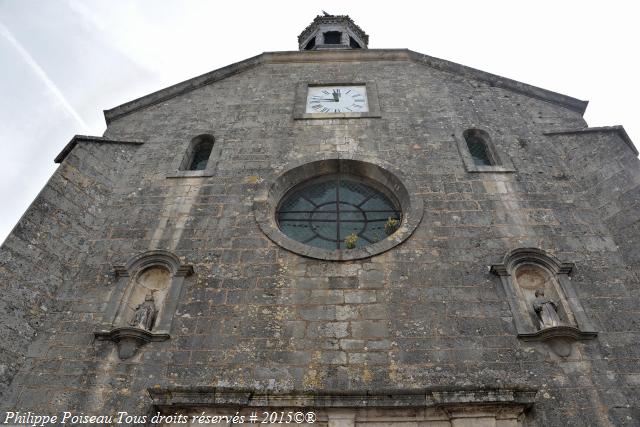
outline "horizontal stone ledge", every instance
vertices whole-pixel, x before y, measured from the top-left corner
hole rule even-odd
[[[634,153],[637,156],[639,153],[623,126],[619,125],[615,125],[613,126],[593,127],[589,127],[576,129],[572,129],[553,131],[542,133],[546,136],[568,135],[573,134],[596,133],[598,132],[603,133],[616,133]]]
[[[208,387],[174,387],[168,388],[154,387],[147,390],[155,406],[161,410],[165,409],[210,406],[241,406],[246,407],[329,408],[418,408],[466,405],[487,405],[491,404],[508,405],[516,405],[527,409],[534,404],[537,389],[524,387],[488,388],[445,387],[429,389],[388,390],[318,391],[300,391],[284,392],[262,391],[250,389],[240,389]]]
[[[61,163],[68,155],[78,143],[83,142],[91,143],[114,144],[123,144],[140,145],[145,143],[143,141],[131,140],[118,140],[110,139],[102,137],[82,135],[75,135],[56,157],[54,160],[55,163]]]

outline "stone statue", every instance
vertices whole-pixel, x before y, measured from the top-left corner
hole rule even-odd
[[[557,304],[549,298],[545,298],[544,291],[540,289],[535,291],[535,298],[533,302],[533,307],[538,317],[540,324],[540,329],[558,326],[561,324],[557,311]]]
[[[153,326],[157,314],[157,310],[155,306],[154,299],[152,294],[147,294],[145,297],[145,301],[137,306],[130,324],[132,326],[150,331]]]

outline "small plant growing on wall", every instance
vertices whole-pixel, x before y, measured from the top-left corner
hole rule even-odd
[[[349,234],[345,239],[345,244],[347,249],[354,249],[356,246],[358,240],[358,236],[354,233]]]
[[[399,222],[396,218],[389,217],[387,221],[384,226],[386,234],[389,235],[393,234],[398,228],[399,226]]]

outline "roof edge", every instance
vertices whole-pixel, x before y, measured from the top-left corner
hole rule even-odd
[[[184,81],[104,111],[105,120],[107,124],[132,112],[154,105],[235,74],[241,73],[264,63],[307,63],[328,60],[343,62],[360,61],[411,61],[423,64],[439,70],[461,75],[486,83],[492,86],[505,89],[558,105],[581,114],[585,112],[588,102],[524,83],[445,60],[418,53],[407,49],[364,49],[360,50],[308,51],[295,51],[267,52]]]
[[[67,144],[55,158],[54,161],[56,163],[61,163],[70,153],[77,144],[81,142],[99,143],[122,144],[129,144],[140,145],[144,143],[143,141],[139,141],[131,140],[133,141],[115,140],[97,136],[79,135],[75,135]]]
[[[414,62],[425,63],[434,68],[473,78],[493,86],[519,93],[544,101],[559,105],[568,109],[578,112],[582,115],[586,110],[588,102],[552,91],[487,72],[439,58],[433,57],[408,50],[409,54]]]
[[[219,69],[197,76],[176,84],[156,91],[120,105],[108,110],[104,110],[104,114],[107,125],[119,118],[130,113],[164,101],[179,95],[190,91],[235,74],[240,73],[256,66],[263,62],[262,58],[265,54],[261,54],[242,61],[234,63]]]
[[[549,136],[568,134],[586,133],[595,132],[610,132],[617,133],[618,135],[627,145],[634,153],[637,157],[640,154],[636,148],[633,142],[622,125],[613,125],[615,126],[591,127],[583,128],[579,129],[567,130],[554,131],[550,132],[545,132],[544,135]]]

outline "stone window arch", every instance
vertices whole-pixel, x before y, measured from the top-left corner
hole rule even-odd
[[[193,273],[192,266],[181,262],[178,257],[168,251],[156,250],[137,255],[124,265],[114,266],[116,281],[110,300],[104,313],[102,323],[95,333],[96,339],[115,341],[118,345],[118,352],[121,359],[126,359],[134,355],[140,346],[148,342],[169,340],[171,326],[180,296],[185,278]],[[136,323],[136,313],[145,301],[153,307],[152,317],[143,326]]]
[[[456,130],[453,135],[456,141],[459,152],[464,164],[465,168],[468,172],[514,172],[515,170],[511,161],[507,155],[498,146],[503,145],[509,141],[494,141],[496,138],[496,132],[491,132],[490,130],[480,126],[475,125]]]
[[[480,166],[494,166],[496,163],[495,159],[490,149],[489,142],[490,141],[488,133],[479,129],[466,129],[463,134],[469,152],[475,165]]]
[[[209,134],[203,134],[195,137],[191,140],[189,146],[185,155],[182,170],[198,171],[206,169],[214,146],[215,140],[213,136]]]
[[[518,338],[527,341],[548,341],[554,351],[561,356],[568,356],[571,352],[571,341],[593,339],[597,335],[578,298],[569,275],[575,267],[572,263],[562,263],[554,256],[536,248],[520,248],[507,252],[501,264],[493,264],[490,268],[492,273],[500,277],[501,283],[511,309]],[[538,302],[536,309],[536,294],[541,290],[544,294],[541,299],[552,301],[555,306],[551,311],[557,313],[557,321],[546,324]]]
[[[218,160],[221,154],[219,143],[211,133],[202,133],[190,139],[184,150],[174,161],[174,172],[168,176],[168,178],[191,177],[206,177],[213,176]]]

